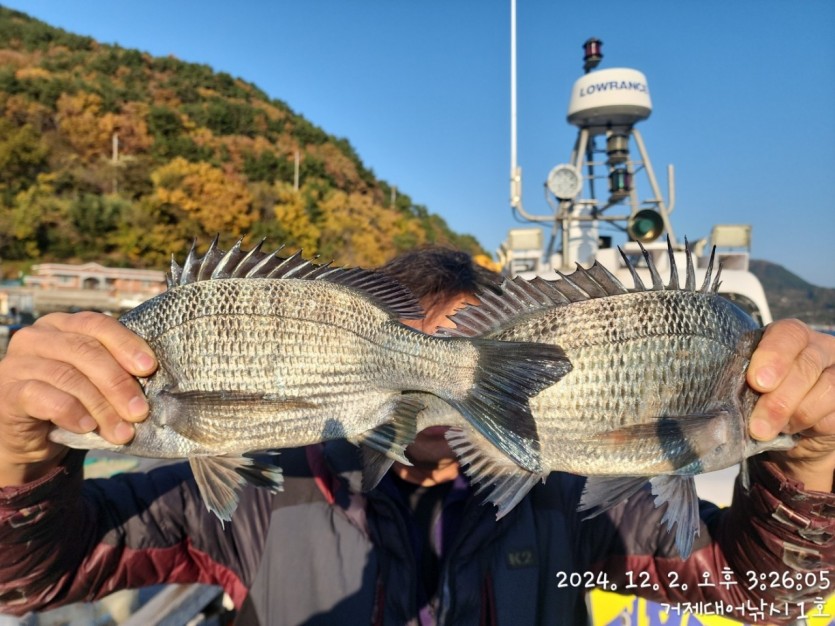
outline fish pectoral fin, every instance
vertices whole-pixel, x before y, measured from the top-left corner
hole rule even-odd
[[[692,551],[694,540],[700,533],[700,526],[699,505],[695,482],[692,476],[676,475],[661,475],[650,479],[655,506],[667,505],[662,521],[669,533],[676,525],[675,541],[676,547],[682,559],[688,558]]]
[[[247,483],[274,491],[281,491],[283,483],[283,476],[280,467],[243,456],[196,456],[188,458],[199,490],[207,509],[214,513],[221,521],[229,521],[239,502],[239,491],[242,485]]]
[[[547,475],[528,471],[515,463],[471,427],[464,428],[450,428],[446,434],[446,438],[464,470],[473,483],[478,485],[476,493],[486,492],[486,499],[497,507],[497,520],[504,516],[516,506],[539,480],[544,480]]]
[[[382,425],[377,427],[351,439],[352,442],[361,447],[363,467],[362,489],[366,491],[373,489],[379,482],[391,466],[392,462],[396,461],[406,465],[412,465],[405,455],[405,448],[414,441],[416,434],[417,416],[425,407],[424,403],[412,395],[398,395],[383,404],[380,410],[379,421],[386,420]]]
[[[739,421],[738,414],[723,407],[713,411],[681,416],[659,416],[648,421],[605,432],[591,432],[586,439],[599,448],[610,448],[615,455],[619,450],[638,447],[643,449],[642,455],[651,454],[656,462],[644,465],[644,471],[650,476],[688,468],[690,473],[698,473],[704,462],[714,463],[728,456],[730,447],[736,442],[735,426]],[[654,446],[658,453],[650,452]]]
[[[226,422],[232,422],[237,419],[250,424],[274,420],[276,416],[288,411],[307,408],[315,405],[303,400],[282,398],[272,394],[222,390],[218,391],[185,391],[167,390],[159,394],[157,401],[162,408],[159,412],[159,423],[173,429],[180,434],[196,441],[201,441],[202,435],[200,423],[208,416],[221,418]]]

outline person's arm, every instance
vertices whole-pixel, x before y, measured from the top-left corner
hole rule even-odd
[[[150,374],[156,367],[155,357],[145,342],[114,319],[104,315],[85,312],[71,315],[59,313],[43,316],[32,326],[21,329],[10,340],[5,357],[0,362],[0,487],[21,485],[47,475],[57,467],[66,453],[66,448],[50,442],[46,437],[53,424],[81,434],[97,429],[104,438],[114,443],[125,443],[133,437],[133,423],[144,419],[148,413],[147,402],[135,377]]]

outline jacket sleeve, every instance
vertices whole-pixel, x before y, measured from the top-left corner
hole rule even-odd
[[[247,489],[233,522],[224,527],[203,505],[187,463],[167,465],[142,474],[122,474],[108,479],[82,480],[84,452],[70,451],[63,464],[35,483],[0,490],[0,613],[20,614],[76,601],[90,601],[120,589],[163,583],[207,583],[221,585],[239,605],[246,594],[246,580],[256,566],[268,521],[269,506],[260,490]]]
[[[680,614],[687,612],[726,615],[752,622],[788,622],[805,611],[811,613],[815,602],[821,602],[835,591],[835,494],[805,491],[802,485],[785,476],[774,463],[757,457],[749,460],[751,487],[746,491],[737,478],[732,505],[724,510],[705,502],[700,503],[701,529],[692,554],[685,561],[676,555],[673,534],[660,527],[664,507],[656,508],[648,489],[611,511],[585,531],[595,535],[600,550],[591,557],[593,569],[607,573],[610,587],[613,583],[618,591],[647,597]]]

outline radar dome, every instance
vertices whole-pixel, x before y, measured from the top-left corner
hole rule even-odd
[[[619,126],[630,126],[637,122],[648,118],[652,110],[650,96],[646,78],[642,72],[626,68],[611,68],[588,73],[574,83],[567,118],[570,124],[580,127],[604,129]]]

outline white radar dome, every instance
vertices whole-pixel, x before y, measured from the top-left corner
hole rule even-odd
[[[627,126],[648,118],[652,110],[650,96],[646,78],[642,72],[626,68],[612,68],[592,72],[583,76],[574,83],[567,118],[570,124],[580,127],[599,127],[603,130],[608,127]]]

